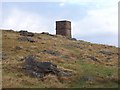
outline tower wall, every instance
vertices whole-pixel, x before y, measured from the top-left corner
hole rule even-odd
[[[69,21],[56,21],[56,33],[57,35],[61,35],[65,36],[69,38],[71,38],[71,22]]]

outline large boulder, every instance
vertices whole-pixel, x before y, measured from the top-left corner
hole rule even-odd
[[[24,58],[25,61],[23,65],[23,70],[24,68],[26,72],[31,76],[37,77],[41,78],[48,74],[53,74],[59,76],[71,76],[71,73],[67,71],[62,70],[56,67],[58,66],[50,62],[38,62],[34,56],[30,55]]]

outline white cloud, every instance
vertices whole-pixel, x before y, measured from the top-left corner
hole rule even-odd
[[[38,14],[30,12],[22,11],[18,9],[14,9],[10,11],[9,15],[6,15],[8,16],[4,18],[3,21],[2,28],[7,29],[22,30],[26,30],[34,32],[48,32],[52,33],[54,32],[49,29],[50,27],[50,19],[48,20],[49,19],[43,16],[41,16]],[[4,12],[3,15],[5,14]]]
[[[120,0],[108,0],[110,1],[106,0],[58,0],[59,1],[73,4],[80,4],[85,3],[86,4],[91,3],[95,3],[96,5],[100,5],[105,6],[112,5],[112,6],[119,2]],[[57,0],[56,0],[56,1],[57,1]]]
[[[66,3],[62,2],[59,4],[61,7],[65,5],[65,4]]]
[[[91,40],[93,42],[95,41],[96,43],[100,43],[102,42],[107,44],[116,45],[117,47],[118,43],[118,10],[117,6],[113,6],[115,7],[108,7],[100,9],[95,9],[87,11],[87,15],[84,18],[77,21],[71,22],[73,23],[72,27],[73,31],[71,32],[73,32],[73,36],[78,38],[80,39],[82,37],[86,39],[86,37],[88,41],[88,39]],[[98,41],[95,39],[98,38]],[[101,39],[101,40],[99,39],[100,37]],[[106,40],[108,41],[105,41]]]
[[[109,33],[107,34],[111,33],[116,35],[118,32],[118,14],[117,10],[118,11],[116,7],[114,7],[110,8],[98,9],[88,11],[86,16],[81,20],[76,21],[78,22],[73,22],[73,31],[74,29],[73,33],[74,35],[78,34],[83,36],[88,35],[92,35],[102,33]]]

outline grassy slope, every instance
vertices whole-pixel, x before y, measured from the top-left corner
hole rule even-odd
[[[76,87],[80,88],[87,87],[93,88],[92,87],[118,87],[117,83],[118,75],[117,71],[118,71],[117,65],[118,55],[118,50],[116,47],[103,45],[93,44],[92,44],[88,42],[80,41],[73,41],[66,38],[62,36],[55,36],[55,37],[43,34],[37,34],[33,37],[38,41],[35,43],[25,42],[21,42],[16,39],[21,36],[17,32],[3,31],[2,33],[2,42],[3,48],[2,52],[6,54],[6,59],[2,61],[3,63],[3,87],[36,87],[34,88],[54,87],[58,88],[63,87]],[[54,63],[58,65],[59,67],[73,71],[73,76],[68,78],[60,78],[53,75],[50,75],[46,76],[44,81],[39,80],[36,78],[32,78],[25,74],[20,65],[24,62],[19,60],[22,60],[20,59],[30,54],[35,55],[38,59],[40,61],[49,61]],[[54,56],[50,54],[40,52],[43,50],[51,50],[59,52],[61,54],[58,56]],[[112,55],[105,55],[98,52],[101,50],[108,50],[115,53]],[[100,63],[96,62],[89,58],[87,57],[89,56],[93,56],[97,58]],[[16,50],[15,47],[17,46],[21,46],[23,50]]]

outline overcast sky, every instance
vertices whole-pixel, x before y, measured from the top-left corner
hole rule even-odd
[[[52,34],[55,34],[55,21],[58,20],[70,20],[72,24],[72,37],[76,38],[79,40],[84,40],[89,42],[105,44],[111,45],[118,46],[118,1],[120,0],[56,0],[54,1],[44,0],[44,3],[43,0],[24,0],[24,2],[19,0],[2,0],[5,2],[2,2],[2,23],[0,23],[0,28],[5,29],[11,29],[19,31],[20,30],[27,30],[33,32],[48,32]],[[13,2],[15,1],[21,1],[19,2]],[[1,17],[1,13],[0,15]]]

